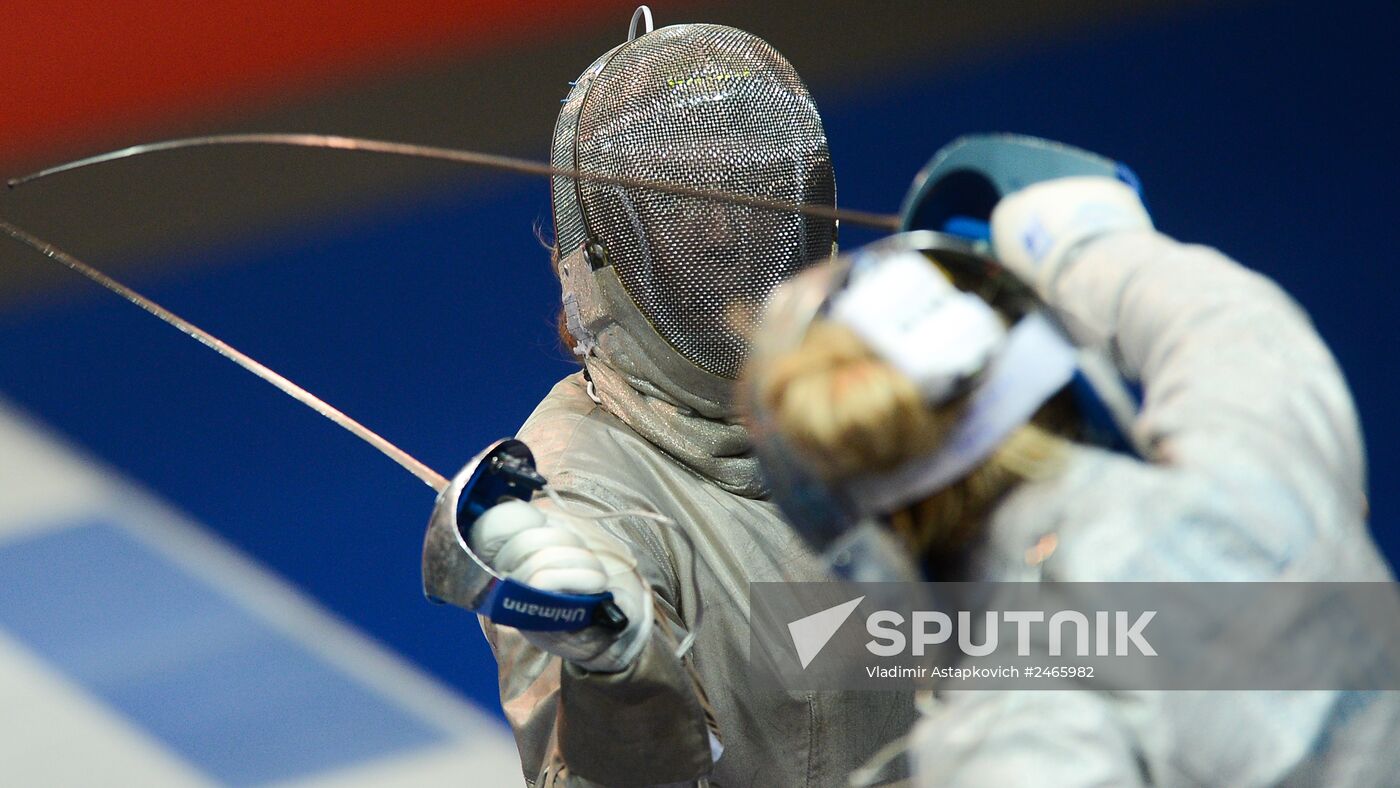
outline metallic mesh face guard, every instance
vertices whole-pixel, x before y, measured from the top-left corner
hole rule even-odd
[[[827,142],[817,109],[791,65],[766,42],[740,30],[714,25],[683,25],[659,29],[618,47],[595,62],[574,85],[558,118],[552,151],[552,164],[603,174],[632,176],[796,203],[835,206],[835,186]],[[556,240],[562,257],[584,245],[594,268],[611,265],[632,304],[609,304],[610,309],[635,308],[671,348],[702,371],[727,379],[736,379],[748,353],[747,335],[777,283],[831,254],[836,228],[830,220],[559,177],[552,182]]]

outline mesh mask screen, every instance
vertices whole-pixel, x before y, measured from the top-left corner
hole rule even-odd
[[[665,27],[618,49],[612,57],[595,64],[570,97],[556,129],[555,158],[584,171],[630,176],[796,203],[835,205],[835,186],[827,142],[818,111],[792,66],[766,42],[742,31],[712,24]],[[829,256],[836,235],[833,221],[591,182],[556,184],[555,219],[561,247],[590,238],[600,243],[635,306],[674,349],[701,369],[726,378],[736,377],[748,352],[747,334],[774,286],[800,269]]]

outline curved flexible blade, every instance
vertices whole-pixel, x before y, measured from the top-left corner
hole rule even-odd
[[[142,144],[72,161],[9,180],[10,188],[61,173],[103,163],[152,153],[187,148],[221,145],[269,145],[367,152],[430,159],[545,177],[565,177],[633,188],[644,189],[779,212],[792,212],[895,232],[900,226],[899,216],[813,205],[801,205],[758,197],[706,190],[683,185],[622,176],[612,176],[553,166],[532,160],[473,151],[332,135],[295,133],[250,133],[202,136]]]
[[[209,333],[118,281],[47,242],[7,222],[0,220],[0,231],[102,286],[191,337],[297,400],[376,448],[439,493],[449,485],[447,479],[383,437],[291,381]]]

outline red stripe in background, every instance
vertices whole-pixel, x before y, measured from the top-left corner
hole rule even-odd
[[[0,44],[0,162],[30,158],[96,141],[107,143],[121,135],[242,105],[320,91],[357,76],[443,57],[460,57],[569,34],[580,26],[614,25],[621,40],[636,0],[474,2],[438,0],[327,2],[323,0],[121,0],[9,0],[0,14],[5,32]]]

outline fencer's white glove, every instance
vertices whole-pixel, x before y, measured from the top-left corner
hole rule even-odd
[[[1019,278],[1045,297],[1049,297],[1056,281],[1065,266],[1086,243],[1101,236],[1120,232],[1152,229],[1152,222],[1136,191],[1125,183],[1112,178],[1083,176],[1061,178],[1038,183],[1003,198],[994,208],[991,219],[993,249],[998,260]]]
[[[615,672],[625,669],[643,648],[654,624],[650,589],[636,569],[636,560],[627,546],[591,521],[559,512],[545,512],[523,501],[508,501],[489,508],[476,522],[470,533],[471,549],[499,574],[542,590],[587,595],[611,590],[616,604],[629,619],[625,630],[615,633],[593,625],[571,632],[521,631],[522,635],[535,646],[592,672]]]

